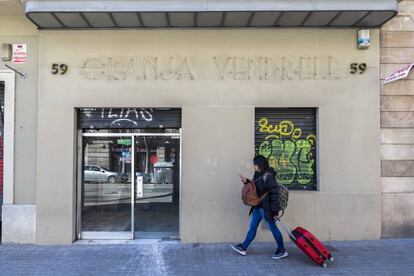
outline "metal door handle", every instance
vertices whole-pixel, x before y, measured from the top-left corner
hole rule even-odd
[[[137,179],[137,193],[136,197],[138,198],[142,198],[143,196],[143,176],[137,176],[136,181]]]

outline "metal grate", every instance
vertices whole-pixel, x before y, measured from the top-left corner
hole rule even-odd
[[[309,190],[316,190],[317,186],[316,155],[317,140],[316,117],[316,108],[256,108],[255,119],[255,152],[268,158],[270,166],[276,170],[276,180],[290,189]]]
[[[181,128],[181,108],[79,108],[79,128],[82,129],[138,129],[152,128],[156,129],[159,128]]]

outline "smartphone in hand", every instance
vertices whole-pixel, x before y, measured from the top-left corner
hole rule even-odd
[[[241,180],[244,184],[248,182],[249,180],[245,177],[240,174],[239,176]]]

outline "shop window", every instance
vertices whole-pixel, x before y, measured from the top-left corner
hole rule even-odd
[[[317,144],[316,119],[316,108],[257,108],[255,114],[255,151],[256,155],[262,155],[267,158],[271,167],[275,169],[276,173],[276,180],[290,189],[303,190],[317,190],[317,164],[316,160]]]

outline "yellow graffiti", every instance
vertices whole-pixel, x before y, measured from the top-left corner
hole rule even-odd
[[[265,137],[265,140],[275,139],[279,139],[279,136],[277,135],[269,135]]]
[[[306,141],[307,139],[312,145],[313,146],[314,146],[316,142],[316,138],[315,134],[310,134],[306,137]]]
[[[286,120],[282,121],[277,125],[273,125],[269,124],[269,122],[267,118],[264,117],[260,119],[258,123],[260,127],[259,131],[263,133],[269,133],[269,135],[265,138],[266,140],[275,138],[277,139],[283,136],[285,137],[287,136],[291,136],[293,140],[300,138],[302,134],[302,130],[299,128],[295,127],[294,123],[290,121]]]

